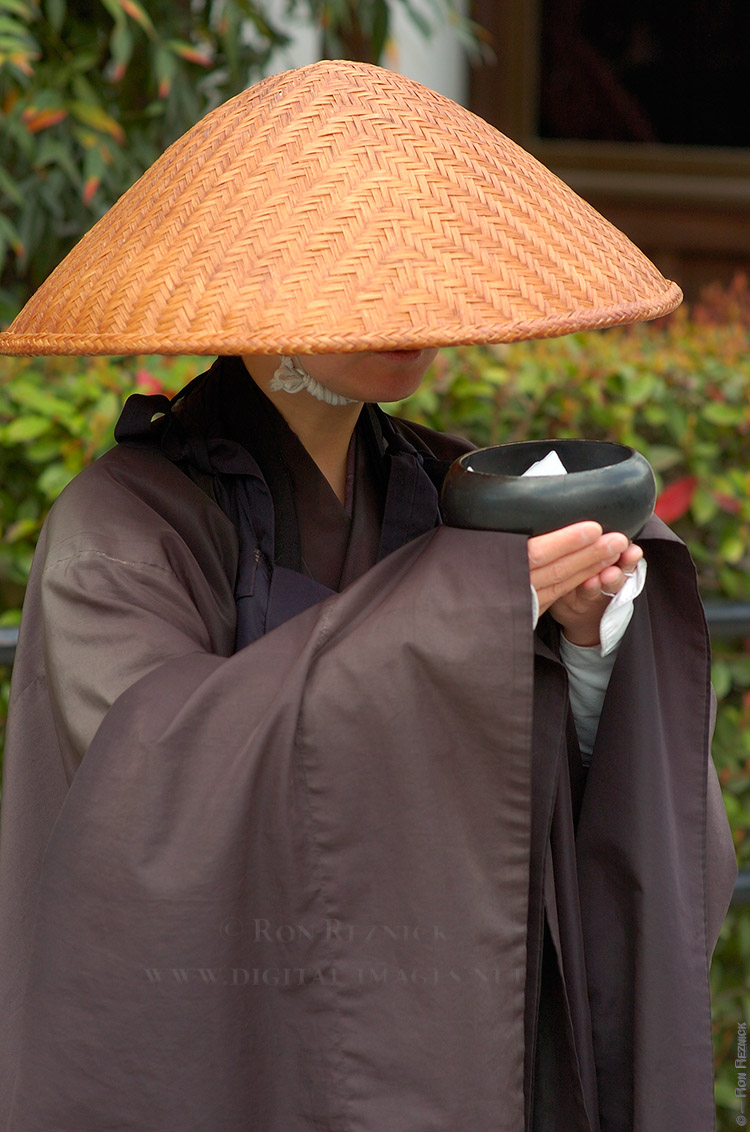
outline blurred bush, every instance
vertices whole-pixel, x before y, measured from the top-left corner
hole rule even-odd
[[[274,8],[265,0],[57,0],[0,0],[0,306],[0,325],[8,321],[82,235],[175,139],[212,109],[260,78],[274,48],[288,41],[280,26],[283,15],[319,29],[320,48],[327,58],[349,58],[377,62],[387,40],[393,10],[399,5],[425,37],[440,23],[449,22],[468,51],[480,51],[480,30],[463,14],[459,0],[428,0],[416,5],[409,0],[290,0]]]
[[[0,624],[13,624],[17,618],[37,537],[51,503],[76,474],[113,444],[113,428],[125,398],[132,392],[175,392],[211,360],[170,358],[0,358]]]
[[[660,489],[657,511],[689,545],[698,567],[704,599],[750,602],[750,289],[740,277],[728,290],[710,289],[699,304],[655,323],[507,346],[454,348],[440,355],[429,382],[396,411],[440,429],[460,433],[483,445],[529,438],[580,436],[613,440],[635,446],[647,456],[656,471]],[[0,608],[5,625],[16,622],[34,545],[47,510],[66,482],[112,443],[112,428],[122,401],[129,392],[174,392],[208,364],[205,358],[0,359]],[[750,641],[736,640],[716,647],[713,676],[720,705],[714,750],[741,866],[750,869]],[[720,1132],[736,1125],[734,1053],[737,1022],[750,1016],[750,909],[732,910],[723,931],[713,966],[715,1031]],[[0,713],[7,694],[7,683],[0,688]]]
[[[257,79],[274,46],[285,39],[263,14],[263,5],[247,0],[211,0],[194,4],[178,0],[94,0],[83,4],[59,0],[0,0],[0,144],[4,158],[0,172],[0,321],[11,316],[79,238],[166,147],[209,110]]]

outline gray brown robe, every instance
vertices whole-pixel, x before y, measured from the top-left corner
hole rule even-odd
[[[553,625],[533,636],[524,538],[438,527],[410,539],[343,590],[298,612],[235,654],[238,531],[208,494],[158,450],[120,446],[79,477],[55,506],[41,541],[28,594],[14,684],[0,852],[0,971],[4,1020],[0,1119],[11,1132],[184,1132],[522,1132],[525,1127],[564,1132],[705,1132],[712,1124],[712,1072],[707,970],[711,947],[732,889],[732,853],[708,749],[710,710],[707,639],[691,564],[681,544],[657,521],[642,534],[650,574],[614,668],[587,782],[577,756]],[[293,584],[293,569],[273,568],[270,587]]]

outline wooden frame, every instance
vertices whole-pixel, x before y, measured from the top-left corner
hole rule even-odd
[[[474,0],[474,18],[490,35],[497,62],[476,67],[472,72],[471,101],[472,109],[528,149],[626,233],[691,295],[713,279],[728,281],[737,270],[750,274],[750,150],[634,143],[587,142],[545,139],[538,136],[540,0]]]

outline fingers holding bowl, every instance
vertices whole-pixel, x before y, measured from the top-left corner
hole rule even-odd
[[[631,543],[615,564],[606,568],[598,576],[599,591],[602,596],[610,599],[616,596],[630,578],[635,574],[638,564],[643,557],[643,552],[640,546]]]
[[[627,553],[628,541],[626,536],[618,533],[601,534],[601,526],[595,523],[584,522],[528,539],[529,576],[539,598],[540,612],[544,611],[561,598],[583,587],[581,598],[585,600],[600,596],[602,587],[599,576],[609,568],[615,568],[616,574],[609,573],[608,579],[619,578],[621,572],[616,565]]]

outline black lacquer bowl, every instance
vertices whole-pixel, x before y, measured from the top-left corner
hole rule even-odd
[[[632,448],[614,443],[573,439],[532,441],[479,449],[456,459],[447,473],[442,492],[442,511],[445,522],[452,526],[536,535],[555,530],[581,520],[593,520],[600,523],[605,531],[619,531],[632,538],[637,535],[653,512],[656,496],[656,484],[651,466],[643,456]],[[523,472],[551,451],[558,453],[568,475],[523,477]]]

